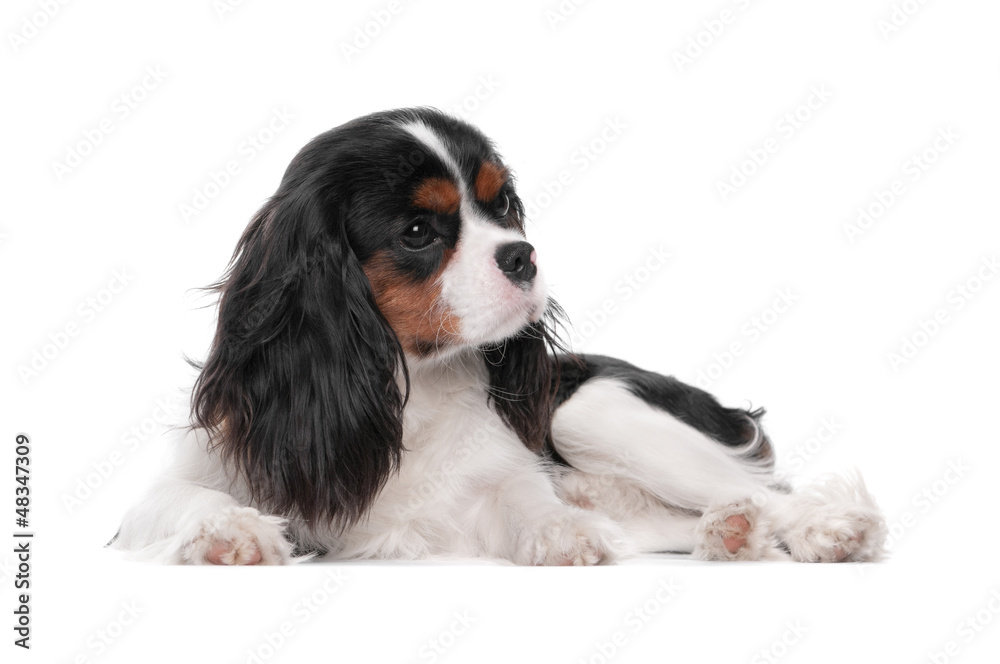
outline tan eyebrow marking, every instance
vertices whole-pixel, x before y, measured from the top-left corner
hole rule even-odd
[[[414,193],[412,201],[415,206],[426,209],[439,214],[454,214],[459,210],[461,199],[457,186],[451,181],[445,178],[433,177],[424,180],[418,187]]]
[[[507,169],[492,162],[488,161],[484,161],[479,170],[475,183],[475,194],[477,199],[484,202],[488,202],[495,199],[508,178],[508,173]]]

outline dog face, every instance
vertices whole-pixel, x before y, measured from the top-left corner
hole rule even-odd
[[[500,342],[540,319],[546,308],[546,290],[533,247],[525,241],[523,208],[509,171],[486,138],[470,126],[434,112],[420,110],[387,117],[383,115],[360,119],[343,128],[337,150],[350,152],[351,168],[340,171],[332,184],[346,201],[345,223],[352,246],[369,281],[377,305],[407,353],[420,358],[445,355],[457,349]]]

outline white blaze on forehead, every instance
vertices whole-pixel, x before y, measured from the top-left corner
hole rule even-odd
[[[459,183],[463,199],[465,198],[466,186],[461,176],[460,168],[442,139],[431,128],[421,121],[413,121],[402,125],[402,128],[413,136],[432,152],[436,156],[444,162],[453,178]]]

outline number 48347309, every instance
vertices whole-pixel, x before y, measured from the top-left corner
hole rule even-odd
[[[30,509],[29,467],[30,463],[29,437],[22,435],[17,436],[15,482],[19,485],[15,489],[15,510],[17,517],[16,522],[17,526],[24,528],[28,527],[28,517]]]

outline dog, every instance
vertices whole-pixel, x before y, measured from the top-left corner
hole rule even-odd
[[[612,358],[571,354],[557,338],[561,309],[549,298],[536,251],[526,240],[524,208],[511,173],[491,141],[471,125],[430,108],[390,110],[355,119],[316,137],[293,158],[276,192],[253,217],[239,241],[226,275],[213,287],[219,295],[217,332],[191,392],[191,414],[174,467],[125,516],[113,546],[136,557],[170,563],[233,565],[283,564],[307,560],[489,558],[525,565],[593,565],[647,552],[682,552],[702,560],[875,561],[883,555],[886,522],[859,474],[834,476],[795,492],[775,475],[775,451],[760,422],[764,411],[727,408],[703,390]]]

